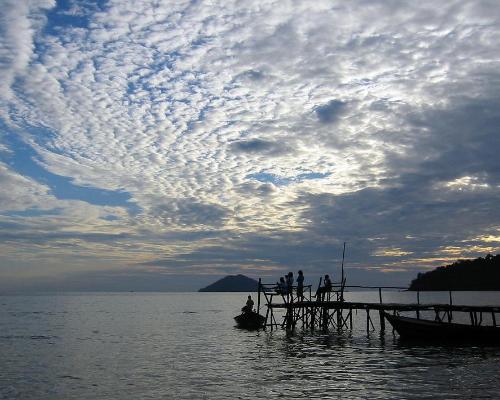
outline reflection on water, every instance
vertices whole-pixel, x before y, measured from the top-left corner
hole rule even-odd
[[[383,337],[377,330],[366,336],[364,313],[354,314],[354,330],[326,333],[297,331],[292,335],[282,331],[266,332],[249,332],[236,329],[232,317],[238,313],[245,296],[234,294],[195,293],[191,294],[98,294],[0,297],[0,399],[78,399],[87,398],[110,399],[137,398],[192,399],[269,399],[292,398],[296,399],[421,398],[496,398],[500,385],[500,348],[419,346],[401,344],[389,328]],[[482,294],[467,295],[477,301],[500,304],[495,298]],[[363,301],[370,296],[378,302],[378,293],[349,293],[356,300]],[[409,296],[414,294],[403,293],[390,296]]]

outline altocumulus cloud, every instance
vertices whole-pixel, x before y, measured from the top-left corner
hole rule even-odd
[[[148,274],[220,274],[239,271],[268,276],[301,266],[314,275],[330,270],[344,239],[351,243],[350,261],[355,279],[405,281],[418,270],[453,259],[498,251],[500,244],[498,205],[500,178],[498,161],[500,12],[494,1],[449,1],[437,8],[431,0],[413,3],[376,0],[296,2],[253,1],[187,2],[112,1],[93,4],[77,1],[4,1],[0,18],[0,225],[9,230],[0,236],[0,271],[11,283],[22,279],[125,268]]]

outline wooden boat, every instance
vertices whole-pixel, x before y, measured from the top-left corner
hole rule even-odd
[[[394,315],[384,313],[385,317],[391,324],[403,340],[447,343],[466,342],[481,344],[482,343],[500,343],[500,327],[492,326],[485,326],[433,321]]]
[[[248,312],[244,312],[234,318],[239,328],[251,330],[256,329],[263,328],[265,321],[265,317],[253,311]]]

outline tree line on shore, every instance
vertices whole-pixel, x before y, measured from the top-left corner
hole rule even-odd
[[[411,282],[409,290],[434,291],[440,291],[453,290],[457,291],[500,290],[500,254],[494,255],[488,254],[485,258],[481,257],[470,260],[459,260],[450,265],[442,266],[425,273],[419,273],[416,279]]]

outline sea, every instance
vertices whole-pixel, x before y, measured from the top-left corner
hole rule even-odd
[[[378,314],[374,319],[374,329],[367,333],[365,311],[354,314],[354,329],[326,332],[297,329],[291,333],[283,330],[245,331],[236,328],[233,318],[245,303],[247,293],[71,293],[0,296],[0,399],[300,399],[495,399],[500,397],[500,347],[417,345],[403,343],[388,325],[383,335],[378,326]],[[453,304],[479,304],[500,305],[500,293],[480,292],[457,292],[453,294]],[[378,302],[378,292],[349,292],[346,300]],[[415,293],[395,292],[384,295],[384,301],[415,302]],[[420,293],[420,302],[448,302],[449,293]]]

